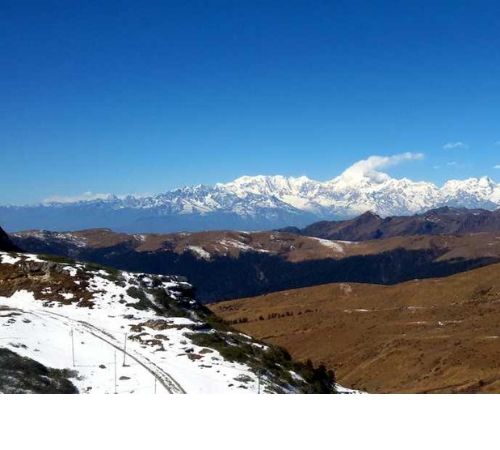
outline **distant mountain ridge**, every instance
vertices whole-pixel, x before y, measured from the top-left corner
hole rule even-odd
[[[51,202],[28,206],[0,206],[0,221],[10,231],[34,228],[52,230],[61,230],[105,227],[128,232],[156,232],[193,231],[223,229],[258,230],[288,226],[303,226],[322,219],[330,220],[350,218],[369,210],[381,216],[408,215],[443,206],[474,208],[494,210],[500,206],[500,184],[487,177],[448,181],[441,188],[430,182],[416,182],[406,178],[397,179],[379,171],[360,172],[349,170],[331,180],[322,182],[303,177],[265,176],[244,176],[226,184],[219,183],[212,186],[199,185],[181,188],[161,194],[143,197],[131,196],[119,197],[111,195],[97,199],[73,202]]]
[[[218,231],[192,233],[150,234],[145,233],[135,234],[118,233],[108,229],[94,229],[72,232],[29,231],[11,234],[14,244],[32,253],[53,254],[107,265],[128,271],[167,274],[174,273],[188,277],[196,286],[198,299],[205,302],[256,295],[280,290],[333,282],[365,282],[391,284],[410,279],[444,276],[500,261],[500,211],[454,209],[446,207],[420,215],[383,218],[372,213],[366,213],[352,220],[333,222],[319,222],[303,229],[291,229],[262,232]]]
[[[500,231],[500,210],[492,211],[477,209],[442,207],[411,216],[397,216],[383,218],[371,212],[367,212],[353,219],[344,221],[323,221],[314,223],[301,230],[289,228],[287,230],[298,234],[325,239],[333,239],[355,241],[360,241],[401,236],[424,235],[462,235],[471,233],[492,232]]]

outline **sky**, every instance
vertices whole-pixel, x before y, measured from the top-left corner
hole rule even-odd
[[[500,131],[500,3],[496,1],[427,0],[411,1],[294,1],[221,0],[199,1],[45,1],[1,0],[0,9],[0,203],[28,204],[55,196],[77,196],[83,193],[155,193],[190,184],[226,182],[243,175],[278,174],[325,180],[333,178],[357,162],[374,155],[387,156],[411,152],[424,156],[393,165],[388,171],[394,176],[442,183],[448,179],[487,175],[500,182]]]

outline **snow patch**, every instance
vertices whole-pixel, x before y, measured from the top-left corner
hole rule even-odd
[[[189,250],[193,253],[201,258],[206,260],[210,260],[212,258],[211,257],[210,253],[206,251],[206,250],[199,246],[188,246],[185,248]]]
[[[322,245],[326,247],[330,248],[336,251],[336,252],[343,253],[345,252],[345,250],[341,243],[345,243],[345,241],[336,241],[318,238],[311,238],[318,242]]]
[[[0,252],[0,263],[4,264],[8,264],[12,265],[15,264],[21,260],[21,258],[13,255],[6,252]]]

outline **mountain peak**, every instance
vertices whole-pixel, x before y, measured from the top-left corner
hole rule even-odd
[[[151,196],[106,197],[85,201],[66,202],[27,207],[0,207],[0,213],[5,224],[11,229],[46,228],[51,230],[105,227],[125,231],[139,232],[192,231],[222,229],[258,230],[288,226],[304,226],[317,220],[348,219],[368,211],[381,217],[411,215],[442,206],[464,207],[475,209],[481,208],[493,210],[500,206],[500,186],[488,177],[451,180],[439,187],[432,183],[422,181],[416,182],[406,178],[394,178],[378,170],[395,162],[394,158],[375,157],[355,164],[334,179],[325,182],[313,180],[305,176],[289,177],[278,175],[243,176],[227,183],[191,186]],[[417,158],[411,154],[398,157]]]
[[[496,187],[496,184],[492,178],[488,176],[484,176],[479,179],[479,183],[483,185],[486,185]]]
[[[281,175],[258,175],[254,176],[244,175],[228,183],[219,185],[224,186],[231,186],[235,185],[239,186],[258,185],[266,184],[286,186],[314,181],[305,176],[293,177],[289,177]]]
[[[367,211],[365,212],[354,219],[357,222],[370,222],[375,220],[377,221],[382,219],[381,217],[372,211]]]

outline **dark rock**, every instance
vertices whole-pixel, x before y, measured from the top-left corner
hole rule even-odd
[[[20,248],[13,244],[6,232],[0,227],[0,251],[8,251],[8,252],[12,251],[19,252]]]

